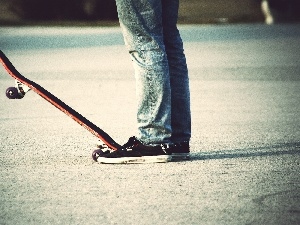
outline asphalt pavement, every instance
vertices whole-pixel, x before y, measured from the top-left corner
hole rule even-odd
[[[192,120],[191,161],[156,164],[124,165],[103,165],[92,161],[91,153],[98,141],[94,136],[33,92],[29,92],[22,100],[8,100],[5,95],[5,89],[15,83],[2,67],[0,73],[0,177],[0,224],[160,224],[231,224],[235,225],[248,224],[280,225],[285,224],[300,224],[300,35],[300,24],[280,24],[272,26],[261,24],[240,24],[236,25],[180,25],[189,67],[191,94]],[[0,48],[22,74],[45,88],[103,129],[122,145],[135,131],[135,83],[132,67],[119,27],[0,27]]]

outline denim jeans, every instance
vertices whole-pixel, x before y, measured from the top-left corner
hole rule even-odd
[[[189,82],[187,66],[181,37],[177,27],[179,0],[116,0],[120,25],[122,29],[124,40],[132,59],[135,71],[137,100],[137,117],[138,133],[136,137],[145,144],[171,143],[176,142],[189,141],[191,134],[191,124],[190,101]]]

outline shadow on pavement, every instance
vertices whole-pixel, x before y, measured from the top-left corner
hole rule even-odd
[[[203,152],[191,153],[191,161],[198,160],[220,159],[234,158],[251,157],[268,156],[272,156],[290,154],[300,154],[300,142],[296,142],[294,143],[287,143],[279,144],[271,146],[259,147],[242,149],[224,150],[215,151],[207,152]]]

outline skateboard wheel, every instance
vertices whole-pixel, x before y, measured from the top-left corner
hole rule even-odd
[[[100,149],[96,149],[98,150],[94,150],[92,154],[92,156],[93,160],[97,162],[97,159],[102,156],[110,152],[111,151],[106,150],[108,151],[103,151]]]
[[[20,95],[17,88],[15,87],[10,87],[8,88],[7,88],[6,92],[6,96],[10,99],[20,99],[24,97]]]

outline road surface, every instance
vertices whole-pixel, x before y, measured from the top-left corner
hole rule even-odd
[[[102,165],[92,161],[91,154],[97,141],[94,136],[34,93],[30,92],[21,100],[10,100],[5,97],[5,89],[15,82],[0,68],[0,135],[0,224],[206,224],[276,224],[300,224],[300,65],[300,24],[285,24],[270,26],[259,24],[243,24],[238,25],[192,25],[180,26],[189,67],[191,91],[192,121],[191,161],[160,164],[130,165]],[[135,132],[135,84],[132,67],[119,27],[104,28],[16,27],[1,27],[0,48],[22,74],[38,83],[105,130],[118,142],[123,143]]]

